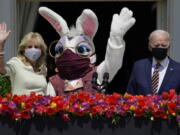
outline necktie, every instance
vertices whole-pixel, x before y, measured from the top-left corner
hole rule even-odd
[[[159,79],[159,67],[161,66],[160,63],[157,63],[154,70],[152,78],[152,94],[156,94],[158,89]]]

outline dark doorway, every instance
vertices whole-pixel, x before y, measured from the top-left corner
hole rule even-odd
[[[148,49],[148,37],[150,32],[156,29],[156,2],[58,2],[60,3],[54,2],[42,2],[39,6],[45,6],[53,10],[62,16],[66,20],[68,25],[70,26],[75,24],[77,18],[81,13],[83,9],[88,8],[93,10],[96,14],[98,18],[99,23],[99,27],[97,32],[94,38],[94,43],[96,48],[97,60],[97,65],[101,63],[104,60],[107,42],[109,35],[112,17],[113,13],[119,13],[122,7],[127,7],[132,10],[136,19],[136,23],[126,34],[124,38],[126,43],[126,47],[124,56],[123,65],[121,69],[110,84],[108,89],[110,93],[114,92],[125,93],[127,84],[129,79],[133,63],[137,60],[150,56],[150,53]],[[59,36],[53,28],[45,19],[38,15],[36,20],[36,24],[34,28],[34,31],[41,33],[45,41],[48,46],[50,45],[52,41],[59,39]],[[54,61],[49,55],[47,58],[48,73],[48,77],[56,73],[54,71],[55,66]]]

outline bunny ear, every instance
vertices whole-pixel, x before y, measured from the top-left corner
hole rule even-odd
[[[65,20],[59,15],[50,9],[46,7],[40,7],[39,10],[40,15],[44,17],[55,29],[61,37],[69,32],[69,29]]]
[[[76,22],[76,29],[81,32],[88,36],[89,36],[92,40],[95,35],[97,31],[98,27],[98,21],[97,17],[93,11],[89,9],[84,9],[86,10],[83,10],[82,14],[79,16]]]

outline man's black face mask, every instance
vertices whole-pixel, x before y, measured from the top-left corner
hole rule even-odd
[[[167,56],[168,48],[152,48],[152,56],[156,58],[154,59],[161,60],[162,60]]]

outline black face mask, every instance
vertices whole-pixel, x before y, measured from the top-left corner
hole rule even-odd
[[[154,59],[163,60],[167,55],[168,48],[152,48],[152,56],[156,58]]]

